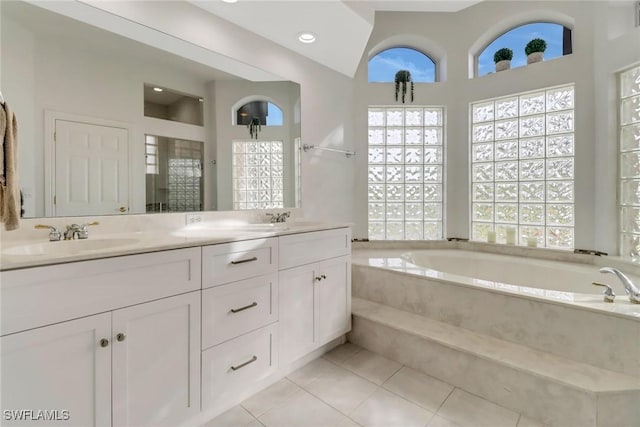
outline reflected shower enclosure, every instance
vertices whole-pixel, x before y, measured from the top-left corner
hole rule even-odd
[[[146,134],[145,139],[146,179],[146,212],[180,212],[199,211],[203,210],[203,180],[202,171],[203,163],[204,143],[200,141],[190,141]]]

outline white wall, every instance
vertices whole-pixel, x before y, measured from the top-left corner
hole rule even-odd
[[[610,224],[616,220],[615,196],[615,155],[606,157],[606,167],[602,168],[601,145],[596,129],[609,121],[613,110],[596,108],[596,96],[599,90],[607,96],[611,92],[607,82],[595,78],[603,74],[613,78],[609,69],[604,72],[598,68],[613,46],[609,41],[606,21],[599,18],[607,15],[607,4],[602,2],[483,2],[457,13],[379,13],[366,52],[370,51],[392,37],[412,39],[417,35],[427,39],[446,53],[446,81],[433,84],[416,84],[414,105],[444,105],[446,109],[446,199],[447,237],[469,237],[469,131],[468,116],[469,102],[568,83],[575,83],[576,97],[575,135],[576,141],[576,247],[603,249],[615,253],[615,234],[610,231]],[[486,37],[492,27],[497,31],[488,41],[500,35],[506,22],[527,23],[549,15],[574,22],[573,55],[469,80],[469,58],[473,44]],[[369,58],[365,55],[355,76],[356,148],[360,152],[367,152],[367,122],[366,113],[368,105],[394,105],[393,84],[368,84],[367,79],[367,63]],[[366,236],[367,207],[366,156],[358,156],[355,199],[356,237]],[[640,49],[628,39],[624,56],[618,51],[619,63],[629,64],[640,59]],[[606,188],[600,185],[603,173],[607,178]],[[412,46],[429,52],[428,46]],[[614,146],[616,140],[609,135]],[[637,34],[632,37],[637,43]]]

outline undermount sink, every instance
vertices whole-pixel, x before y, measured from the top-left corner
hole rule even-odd
[[[67,240],[52,242],[44,242],[24,244],[2,249],[2,255],[15,256],[53,255],[74,255],[81,254],[85,252],[105,250],[135,244],[140,240],[127,238],[107,239],[93,239],[74,240]]]

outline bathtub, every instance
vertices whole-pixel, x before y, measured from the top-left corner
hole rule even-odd
[[[367,265],[440,280],[463,286],[478,287],[515,294],[520,294],[525,297],[536,297],[558,302],[572,303],[587,309],[609,312],[640,318],[640,305],[630,303],[622,285],[616,277],[610,274],[603,274],[598,271],[603,266],[619,266],[619,261],[613,264],[607,263],[607,257],[597,259],[598,264],[580,262],[566,262],[457,249],[435,249],[403,250],[384,250],[360,251],[355,258],[364,258]],[[602,294],[604,287],[592,283],[606,284],[612,287],[617,296],[614,304],[604,302]],[[620,269],[636,283],[640,285],[640,277],[629,272],[624,266]]]
[[[348,338],[356,344],[552,426],[631,426],[638,419],[640,398],[640,305],[631,303],[616,276],[598,273],[602,266],[618,268],[639,284],[638,267],[612,257],[597,257],[543,249],[522,248],[466,242],[374,242],[368,246],[354,244],[352,263],[353,329]],[[593,281],[609,284],[617,294],[614,304],[604,302],[601,293],[604,288],[592,285]]]
[[[626,265],[612,257],[578,256],[567,252],[559,253],[539,249],[529,252],[524,248],[513,248],[513,252],[528,253],[549,258],[572,259],[579,262],[564,262],[520,256],[505,255],[481,251],[488,246],[471,242],[453,245],[443,241],[431,249],[370,249],[355,245],[352,254],[352,293],[354,297],[372,301],[439,321],[614,371],[640,377],[640,304],[631,303],[622,285],[614,275],[598,273],[602,265],[619,268],[633,280],[640,283],[637,267]],[[592,285],[593,281],[610,284],[617,296],[614,303],[603,302],[602,287]],[[496,250],[507,250],[503,245],[493,245]]]

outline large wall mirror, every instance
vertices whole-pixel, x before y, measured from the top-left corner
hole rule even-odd
[[[5,100],[15,112],[19,128],[19,172],[26,217],[93,215],[211,210],[256,209],[299,207],[300,88],[297,83],[286,81],[253,82],[24,2],[2,2],[1,15],[1,87]],[[248,126],[237,121],[238,114],[261,115],[269,111],[247,112],[241,108],[254,102],[270,107],[283,117],[276,126],[262,120],[258,135],[250,134]],[[202,120],[181,119],[187,110],[197,111],[201,103]]]

